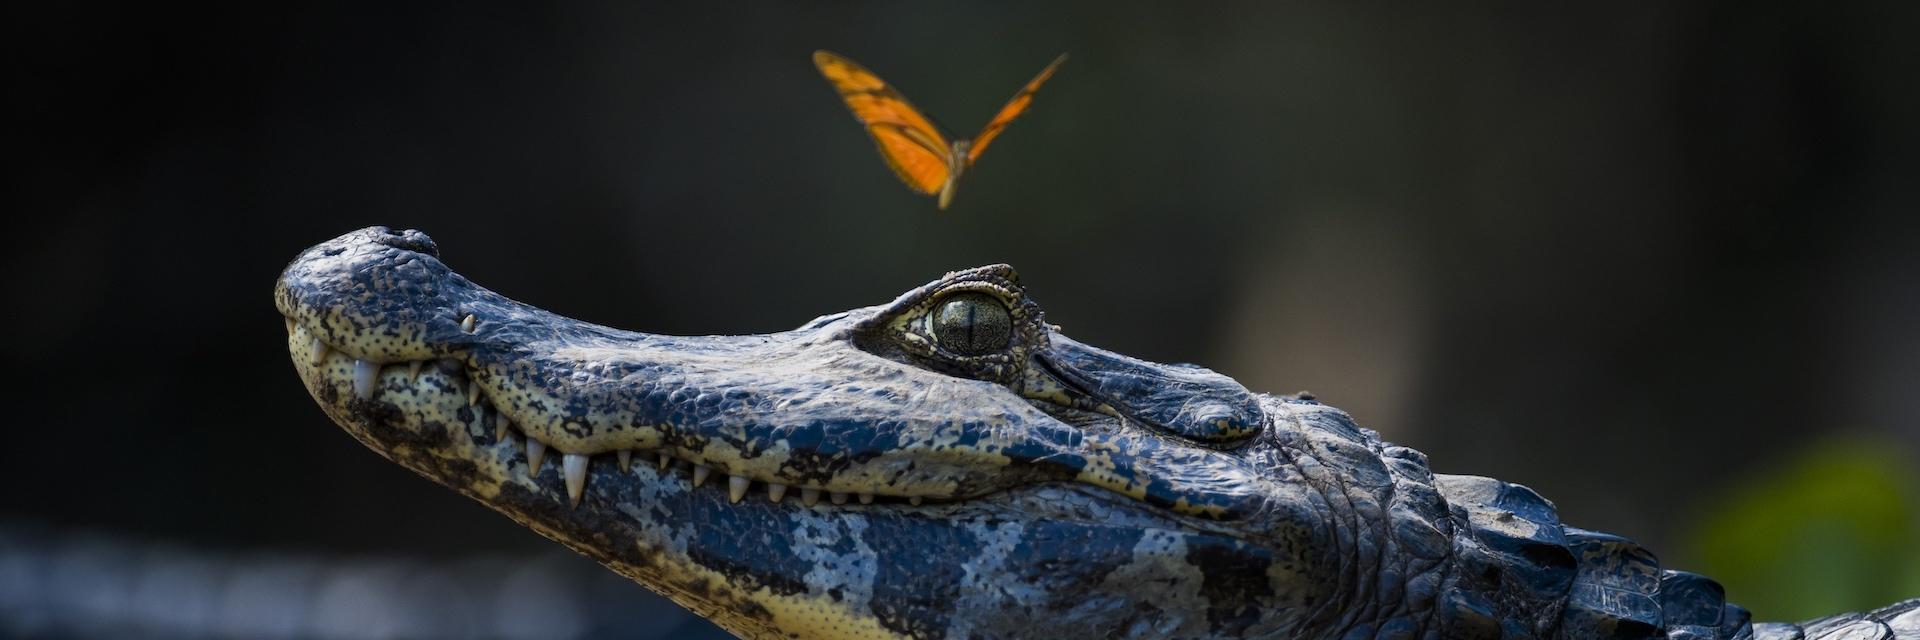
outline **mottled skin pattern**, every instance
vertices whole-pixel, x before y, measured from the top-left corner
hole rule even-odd
[[[375,227],[353,232],[305,251],[283,272],[274,292],[298,374],[326,414],[372,450],[576,550],[746,637],[1795,638],[1920,638],[1920,600],[1798,625],[1755,624],[1706,577],[1663,569],[1652,554],[1625,539],[1561,525],[1551,504],[1523,486],[1478,477],[1433,475],[1421,453],[1388,443],[1313,399],[1261,395],[1202,367],[1144,362],[1074,342],[1048,324],[1009,266],[955,272],[886,304],[821,317],[793,331],[757,336],[672,337],[628,332],[579,322],[506,299],[450,271],[424,233]],[[1005,331],[949,335],[935,319],[964,295],[1005,317]],[[955,336],[982,335],[993,349],[958,348]]]

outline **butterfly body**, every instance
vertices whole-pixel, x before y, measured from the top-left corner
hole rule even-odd
[[[938,208],[943,211],[948,207],[956,190],[959,178],[972,163],[968,156],[968,151],[971,145],[971,140],[959,140],[952,143],[948,161],[949,171],[938,196]]]
[[[978,158],[989,143],[1030,106],[1033,94],[1054,72],[1067,56],[1058,57],[1018,92],[974,138],[952,141],[900,94],[876,75],[843,56],[822,50],[814,53],[814,61],[821,74],[834,86],[855,116],[867,129],[882,157],[904,184],[920,194],[938,194],[938,207],[943,210],[950,204],[960,177]]]

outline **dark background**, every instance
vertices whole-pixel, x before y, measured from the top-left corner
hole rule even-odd
[[[1672,566],[1700,568],[1699,521],[1808,451],[1840,441],[1891,456],[1896,502],[1910,505],[1913,451],[1920,450],[1920,188],[1919,5],[1743,2],[1558,5],[1001,3],[881,4],[278,6],[231,9],[72,3],[6,11],[10,231],[0,352],[9,381],[0,518],[46,546],[79,535],[220,555],[273,553],[442,565],[478,555],[545,558],[552,546],[528,531],[376,457],[333,428],[294,378],[269,292],[279,268],[301,248],[369,224],[423,229],[458,271],[508,296],[589,321],[664,334],[785,330],[822,313],[883,302],[950,269],[1007,261],[1074,338],[1148,359],[1204,363],[1269,393],[1309,389],[1391,439],[1427,451],[1439,472],[1482,474],[1530,485],[1558,503],[1565,521],[1642,540]],[[807,58],[814,48],[834,49],[874,69],[958,136],[970,136],[1020,84],[1061,51],[1073,57],[970,174],[947,213],[898,184]],[[1907,565],[1888,560],[1862,578],[1884,586]],[[1734,600],[1765,601],[1764,585],[1729,584]],[[1884,605],[1883,587],[1842,606]],[[609,602],[639,602],[618,583]]]

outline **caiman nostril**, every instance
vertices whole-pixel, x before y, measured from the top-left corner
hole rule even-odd
[[[408,229],[404,231],[382,228],[382,233],[375,237],[375,241],[387,246],[416,252],[439,258],[437,246],[425,233],[414,229]]]

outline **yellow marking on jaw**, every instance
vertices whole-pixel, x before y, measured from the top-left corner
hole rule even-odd
[[[1106,451],[1093,450],[1086,457],[1086,465],[1076,476],[1077,481],[1105,488],[1137,500],[1144,500],[1147,486],[1117,473],[1117,466]],[[1088,445],[1094,445],[1099,441],[1089,438]]]
[[[737,606],[721,610],[718,615],[709,617],[720,626],[742,637],[758,637],[754,632],[763,623],[783,636],[804,639],[888,639],[901,637],[880,624],[876,617],[853,610],[848,602],[836,602],[829,597],[806,594],[781,595],[765,587],[749,590],[740,589],[726,575],[693,563],[676,561],[674,554],[664,553],[643,543],[636,543],[641,557],[661,560],[645,567],[659,574],[661,581],[645,580],[646,584],[705,585],[709,590],[725,592],[728,597],[757,604],[772,617],[771,621],[748,620],[733,613],[746,608]],[[696,607],[688,597],[676,592],[667,592],[667,597],[698,611],[707,611],[710,607]],[[641,568],[628,566],[623,573],[638,574]]]
[[[1044,401],[1064,407],[1074,407],[1072,397],[1065,386],[1061,384],[1051,376],[1043,374],[1034,368],[1030,367],[1023,370],[1020,391],[1021,395],[1027,398]]]
[[[909,476],[904,486],[897,481],[894,467],[887,462],[909,459],[922,462],[949,461],[972,465],[991,465],[1002,467],[1012,463],[1006,456],[985,455],[979,450],[954,446],[959,439],[958,430],[943,430],[930,440],[908,444],[889,453],[895,456],[849,467],[835,474],[825,484],[795,483],[799,486],[849,494],[869,493],[900,496],[951,497],[958,492],[958,482]],[[701,451],[681,452],[680,457],[712,466],[730,475],[747,477],[755,481],[789,483],[779,472],[794,454],[787,439],[776,439],[750,457],[726,440],[710,439]]]
[[[1220,418],[1213,423],[1215,428],[1219,430],[1221,436],[1226,438],[1235,439],[1251,436],[1261,428],[1259,424],[1251,424],[1234,427],[1228,418]]]
[[[1044,401],[1067,408],[1079,408],[1096,412],[1124,421],[1126,417],[1110,405],[1103,403],[1088,405],[1092,398],[1076,402],[1072,390],[1051,376],[1030,367],[1024,370],[1019,392],[1025,398]]]
[[[1149,479],[1143,473],[1132,478],[1118,473],[1118,466],[1110,455],[1121,450],[1116,444],[1101,438],[1088,438],[1084,442],[1089,452],[1086,456],[1086,465],[1076,476],[1076,481],[1100,487],[1144,502]],[[1186,497],[1176,498],[1171,508],[1177,513],[1214,519],[1219,519],[1226,515],[1225,507],[1217,505],[1191,503]]]
[[[367,359],[383,363],[390,363],[414,360],[430,360],[439,357],[418,332],[419,323],[407,317],[395,322],[383,316],[370,316],[352,313],[339,306],[298,314],[306,317],[296,319],[301,326],[321,328],[315,335],[324,337],[330,346]],[[381,327],[377,330],[365,329],[361,327]]]
[[[1205,517],[1213,519],[1219,519],[1225,517],[1226,509],[1218,505],[1198,505],[1190,503],[1187,498],[1183,497],[1176,500],[1173,506],[1174,511],[1184,514]]]
[[[1144,481],[1131,479],[1116,473],[1116,466],[1108,457],[1102,454],[1088,455],[1087,465],[1076,477],[1077,481],[1103,488],[1145,502],[1147,485]],[[1183,497],[1176,499],[1171,508],[1176,512],[1188,515],[1219,519],[1226,515],[1226,509],[1218,505],[1194,504]]]
[[[778,474],[780,468],[789,460],[792,452],[787,439],[775,439],[770,445],[759,450],[755,457],[748,457],[730,442],[719,439],[710,439],[700,451],[684,451],[680,457],[717,467],[730,475],[745,476],[758,481],[784,482]]]
[[[566,453],[596,454],[625,449],[657,449],[664,443],[665,425],[636,424],[641,418],[630,411],[595,410],[584,417],[589,436],[582,437],[566,431],[568,425],[581,425],[581,421],[561,417],[558,412],[540,410],[535,407],[555,408],[569,406],[569,401],[538,386],[517,384],[511,371],[497,364],[476,368],[468,363],[470,374],[496,409],[509,417],[522,432]]]

